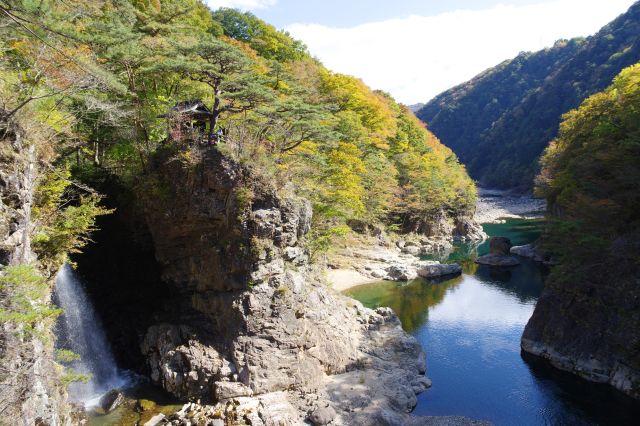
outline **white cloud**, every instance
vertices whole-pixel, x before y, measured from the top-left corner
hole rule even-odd
[[[243,10],[251,10],[267,8],[276,4],[277,0],[205,0],[205,3],[209,6],[214,10],[221,7],[225,7],[236,8]]]
[[[311,51],[330,69],[360,77],[371,87],[388,91],[399,100],[408,104],[426,101],[441,92],[474,76],[482,71],[516,55],[521,51],[534,51],[552,45],[556,39],[590,35],[623,12],[632,4],[633,0],[549,0],[538,4],[523,6],[500,5],[490,9],[476,11],[462,10],[434,16],[414,16],[364,24],[351,28],[334,28],[313,24],[294,24],[287,28],[293,36],[305,42]]]

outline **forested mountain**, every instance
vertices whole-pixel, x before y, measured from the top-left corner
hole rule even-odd
[[[523,337],[523,349],[550,359],[555,365],[599,382],[608,382],[637,399],[640,393],[640,315],[637,302],[640,292],[638,273],[640,266],[640,192],[637,184],[640,172],[640,64],[624,69],[607,90],[589,97],[579,108],[566,114],[561,126],[558,139],[547,148],[542,159],[542,171],[536,181],[538,193],[546,198],[549,208],[549,229],[543,239],[544,246],[556,257],[558,265],[554,266]]]
[[[562,114],[578,106],[587,96],[604,89],[623,68],[640,60],[640,4],[636,3],[625,13],[589,38],[558,41],[552,48],[533,53],[523,53],[436,97],[416,114],[440,139],[457,153],[473,178],[488,186],[506,188],[531,189],[540,154],[557,133]]]

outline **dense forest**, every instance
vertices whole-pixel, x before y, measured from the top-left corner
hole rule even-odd
[[[551,279],[577,281],[587,280],[602,281],[635,278],[640,262],[638,235],[640,231],[640,194],[636,186],[640,174],[640,65],[635,65],[622,71],[609,88],[588,98],[579,108],[566,114],[560,128],[559,137],[548,146],[541,160],[541,172],[536,179],[536,192],[547,199],[550,215],[550,229],[545,239],[546,247],[555,254],[560,264],[554,271]]]
[[[476,190],[452,151],[442,145],[410,112],[384,93],[371,90],[356,78],[327,71],[300,43],[250,14],[226,8],[212,13],[197,0],[147,1],[140,0],[94,2],[3,2],[2,98],[4,114],[28,130],[27,136],[46,149],[55,165],[38,183],[62,189],[72,174],[78,180],[99,170],[114,173],[133,185],[144,172],[148,157],[167,140],[170,127],[163,116],[178,102],[202,100],[215,117],[206,125],[215,132],[224,130],[227,143],[218,147],[274,179],[282,187],[291,182],[295,190],[313,201],[318,222],[330,222],[332,226],[355,219],[370,224],[382,222],[408,228],[443,211],[450,216],[472,214]],[[185,135],[171,135],[174,142]],[[54,195],[48,194],[47,202],[53,202]]]
[[[482,73],[473,79],[439,95],[416,113],[442,141],[456,152],[467,167],[472,177],[487,186],[531,190],[537,170],[537,160],[551,139],[555,137],[562,114],[576,107],[588,96],[604,89],[622,69],[640,60],[640,4],[636,3],[624,14],[587,39],[560,40],[553,47],[534,53],[522,53],[516,57]]]

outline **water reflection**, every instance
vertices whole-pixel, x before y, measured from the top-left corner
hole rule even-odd
[[[424,325],[429,315],[429,307],[436,305],[442,301],[448,289],[454,288],[464,280],[460,275],[452,279],[428,280],[415,280],[405,284],[386,281],[358,286],[346,291],[346,294],[360,301],[367,306],[372,308],[383,306],[391,307],[398,315],[405,330],[411,332]]]
[[[585,424],[635,424],[633,420],[640,418],[639,405],[610,388],[592,384],[570,375],[555,371],[546,364],[523,358],[520,352],[520,336],[541,291],[546,271],[537,264],[526,260],[520,266],[504,269],[475,265],[476,256],[488,253],[488,242],[480,245],[458,244],[453,252],[440,254],[438,260],[460,262],[464,272],[462,276],[438,282],[418,280],[405,284],[385,282],[356,287],[345,292],[370,307],[389,306],[400,316],[404,329],[414,334],[428,353],[428,373],[433,380],[434,387],[418,397],[417,415],[464,415],[472,418],[488,420],[498,425]],[[539,235],[540,221],[509,220],[503,224],[487,225],[484,230],[490,234],[508,236],[516,246],[529,243]]]

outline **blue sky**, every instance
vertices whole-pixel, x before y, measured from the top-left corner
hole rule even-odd
[[[374,0],[313,0],[309,1],[301,0],[278,0],[274,5],[252,10],[256,15],[279,28],[284,28],[292,24],[305,23],[319,24],[334,27],[348,27],[370,22],[381,21],[393,18],[402,18],[411,15],[417,15],[430,16],[460,9],[469,9],[478,10],[505,3],[517,5],[536,3],[536,0],[514,0],[510,1],[502,0]]]
[[[557,39],[591,35],[631,6],[635,0],[364,0],[204,0],[213,8],[224,6],[248,10],[277,27],[288,31],[307,45],[311,53],[323,62],[331,70],[359,77],[372,88],[386,90],[402,103],[410,104],[427,101],[441,92],[471,78],[486,69],[515,56],[522,51],[535,51],[551,46]]]

